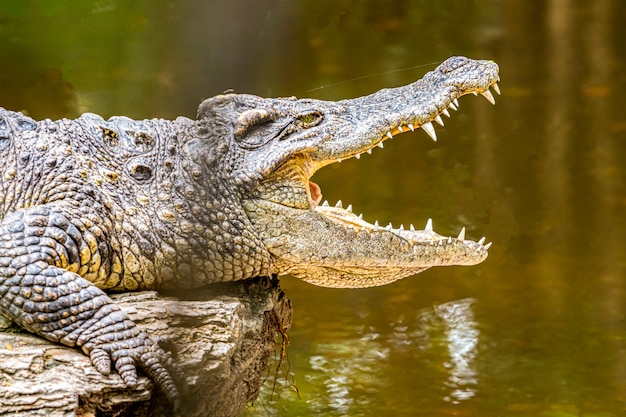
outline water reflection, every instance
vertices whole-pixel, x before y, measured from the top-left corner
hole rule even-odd
[[[442,304],[435,309],[439,318],[445,322],[445,332],[448,343],[447,345],[450,356],[450,360],[445,365],[449,370],[450,374],[446,384],[452,391],[445,399],[454,403],[474,397],[475,393],[475,388],[478,382],[474,362],[477,352],[479,332],[471,307],[474,300],[470,299]]]
[[[478,380],[478,372],[475,365],[480,334],[472,309],[475,299],[462,299],[419,310],[413,317],[400,316],[382,329],[364,325],[332,333],[333,342],[312,345],[307,369],[300,369],[297,374],[291,374],[290,378],[302,379],[297,384],[301,393],[301,398],[284,390],[277,396],[274,390],[275,384],[284,387],[291,386],[287,379],[281,378],[265,384],[260,397],[255,404],[245,415],[255,415],[255,409],[263,410],[271,415],[282,415],[285,409],[292,407],[307,411],[301,415],[353,416],[368,415],[368,409],[378,403],[382,395],[403,380],[412,385],[420,384],[417,378],[432,378],[428,375],[420,376],[422,370],[432,366],[439,375],[430,382],[436,385],[431,388],[441,396],[442,401],[455,405],[475,397]],[[397,367],[396,357],[414,351],[414,365],[418,371],[401,372]],[[432,395],[431,390],[425,389],[424,398]]]

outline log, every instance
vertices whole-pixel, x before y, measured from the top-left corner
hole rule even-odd
[[[170,350],[184,372],[188,383],[187,393],[183,395],[177,415],[228,417],[238,415],[258,394],[262,382],[267,374],[269,361],[275,356],[277,345],[290,327],[292,311],[291,304],[280,289],[276,278],[258,278],[242,282],[217,284],[193,292],[193,296],[179,293],[166,295],[151,291],[113,295],[115,301],[166,350]],[[147,377],[141,375],[136,389],[129,390],[117,374],[106,376],[99,373],[80,350],[61,346],[24,332],[7,322],[3,326],[0,322],[0,415],[41,416],[78,416],[82,417],[109,416],[175,416],[170,404]]]

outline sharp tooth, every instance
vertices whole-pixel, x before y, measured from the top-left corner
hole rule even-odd
[[[363,218],[363,214],[362,213],[358,215],[358,218],[362,220]]]
[[[355,157],[356,159],[360,159],[360,154],[356,154]]]
[[[323,207],[328,207],[329,205],[328,201],[326,199],[322,204]]]
[[[343,161],[341,160],[343,159],[339,158],[338,157],[337,162],[341,163]]]
[[[454,105],[458,108],[459,107],[459,103],[457,98],[456,97],[453,101]]]
[[[375,229],[377,230],[379,228],[379,224],[377,220],[376,220],[374,224]]]
[[[340,200],[338,200],[335,206],[335,207],[339,208],[343,208],[342,201]]]
[[[490,91],[491,90],[486,90],[481,93],[491,104],[495,105],[495,100],[493,96]]]
[[[444,109],[442,112],[445,116],[450,117],[451,117],[450,114],[447,109]]]
[[[432,139],[432,140],[436,142],[437,141],[437,137],[433,126],[431,122],[426,122],[426,123],[421,126],[421,127]]]
[[[412,223],[410,226],[410,230],[413,231],[415,231],[414,225]]]
[[[346,208],[346,209],[348,212],[352,212],[352,206],[350,203]]]
[[[449,105],[449,108],[451,108],[456,111],[457,110],[458,110],[457,106],[455,106],[455,105],[452,101]]]
[[[499,87],[497,83],[495,83],[490,87],[493,88],[495,92],[499,95],[501,94],[500,91]]]
[[[432,220],[430,217],[427,221],[426,225],[424,230],[428,232],[433,232],[433,227]]]
[[[490,242],[488,243],[483,246],[485,250],[487,250],[491,247],[493,242]]]
[[[473,91],[472,94],[476,96],[479,94],[475,91]]]
[[[404,227],[402,223],[399,228],[400,230],[404,230]]]
[[[389,139],[393,138],[393,136],[391,132],[389,130],[386,134],[388,138],[391,138]]]
[[[411,131],[414,131],[414,127],[413,124],[409,124],[407,125]]]
[[[479,245],[481,245],[485,242],[486,238],[484,237],[482,237],[478,242]]]
[[[457,240],[465,240],[465,234],[466,230],[465,227],[463,227],[460,232],[457,238]]]
[[[441,117],[439,116],[441,115],[437,115],[434,120],[439,124],[439,125],[444,126],[444,123]]]
[[[384,146],[382,141],[380,142],[379,142],[377,146],[380,148],[383,148]]]
[[[367,153],[370,154],[372,153],[372,149],[371,148],[367,150]]]
[[[452,243],[452,238],[450,237],[447,239],[447,243],[450,244]]]
[[[393,227],[391,223],[389,223],[385,228],[386,230],[391,231]]]

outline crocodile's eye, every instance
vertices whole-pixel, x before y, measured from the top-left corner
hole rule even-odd
[[[301,122],[303,127],[307,128],[315,126],[319,124],[323,119],[323,114],[316,111],[307,113],[296,116],[296,119]]]

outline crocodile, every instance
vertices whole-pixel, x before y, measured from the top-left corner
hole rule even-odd
[[[420,128],[436,140],[433,122],[443,124],[442,117],[457,109],[459,96],[479,93],[494,103],[491,87],[499,94],[497,63],[452,56],[413,84],[382,90],[363,97],[333,102],[313,99],[267,98],[244,94],[225,93],[201,102],[195,120],[189,118],[136,120],[124,117],[103,118],[87,112],[76,119],[34,121],[22,113],[0,109],[0,292],[0,313],[27,331],[64,345],[81,348],[98,371],[106,375],[116,371],[128,387],[135,387],[140,368],[172,402],[176,402],[185,381],[172,356],[151,339],[109,297],[105,291],[130,291],[150,289],[192,289],[212,283],[288,274],[320,286],[358,288],[383,285],[439,265],[476,265],[486,259],[490,243],[465,239],[464,228],[456,238],[436,234],[429,219],[424,230],[384,227],[366,222],[349,208],[321,202],[321,188],[309,178],[324,166],[366,153],[398,134]]]

